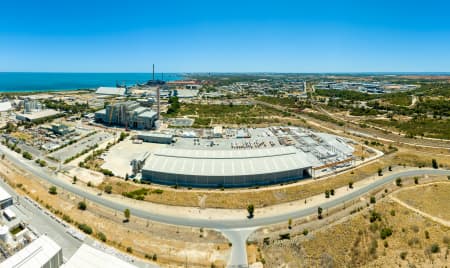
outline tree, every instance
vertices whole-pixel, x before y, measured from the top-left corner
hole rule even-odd
[[[326,190],[325,193],[325,197],[328,198],[330,197],[330,193],[329,190]]]
[[[48,192],[53,195],[56,195],[57,193],[57,188],[54,186],[52,186],[50,187]]]
[[[2,154],[2,157],[1,157],[3,161],[5,158],[5,154]]]
[[[382,170],[381,168],[378,168],[378,176],[382,176],[383,175]]]
[[[104,189],[105,192],[109,194],[113,193],[112,192],[112,186],[110,185],[106,185]]]
[[[376,200],[375,196],[371,196],[370,198],[370,202],[371,204],[375,204],[376,202]]]
[[[318,218],[321,219],[322,219],[322,215],[323,209],[320,207],[318,207]]]
[[[128,208],[124,210],[124,216],[126,220],[124,221],[128,222],[130,217],[130,213],[131,214],[129,209]]]
[[[74,175],[72,184],[76,184],[77,180],[77,176],[75,176]]]
[[[291,229],[292,227],[292,219],[289,219],[288,222],[288,228]]]
[[[389,166],[388,169],[390,171],[392,171],[392,166]]]
[[[419,178],[418,177],[414,177],[414,183],[417,184],[419,183]]]
[[[336,190],[332,189],[331,188],[330,193],[333,197],[335,193],[335,191]]]
[[[128,181],[129,177],[128,173],[126,173],[125,177],[125,181]]]
[[[432,159],[432,166],[434,169],[438,169],[438,164],[436,159]]]
[[[351,180],[348,184],[349,188],[352,189],[353,189],[353,183]]]
[[[33,157],[29,152],[25,151],[24,151],[22,155],[25,159],[32,160],[33,158]]]
[[[85,202],[84,201],[80,201],[78,204],[78,209],[82,210],[86,210],[87,206]]]
[[[248,214],[249,214],[248,218],[253,218],[254,214],[254,206],[253,204],[249,204],[247,208]]]
[[[400,187],[402,186],[402,179],[401,178],[397,178],[396,181],[396,185]]]

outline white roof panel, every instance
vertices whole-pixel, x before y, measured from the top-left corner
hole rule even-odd
[[[136,266],[122,260],[112,254],[108,254],[102,251],[85,244],[83,244],[67,262],[67,263],[62,266],[64,268],[81,268],[79,267],[88,268],[106,267],[111,268],[136,268]]]
[[[0,188],[0,201],[4,201],[8,199],[12,198],[10,194],[5,190],[1,187]]]
[[[273,173],[311,167],[306,155],[293,147],[276,147],[272,148],[249,150],[208,150],[163,148],[154,152],[147,160],[144,169],[164,173],[180,174],[204,176],[231,176]]]
[[[46,235],[42,235],[24,248],[0,264],[0,268],[9,268],[13,267],[18,268],[29,268],[42,267],[57,254],[61,251],[61,247],[55,242]]]
[[[121,95],[121,96],[125,95],[126,89],[126,88],[108,87],[99,87],[96,92],[96,94],[105,95]]]

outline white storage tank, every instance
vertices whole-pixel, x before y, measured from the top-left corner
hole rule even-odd
[[[0,226],[0,240],[4,242],[6,242],[8,236],[9,230],[7,226]]]

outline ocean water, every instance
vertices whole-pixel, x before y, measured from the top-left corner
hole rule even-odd
[[[58,90],[66,90],[89,89],[96,88],[100,86],[115,86],[116,83],[130,85],[138,83],[144,83],[152,79],[152,73],[50,73],[6,72],[0,72],[0,92],[34,92]],[[164,78],[165,81],[179,80],[183,78],[181,74],[172,73],[162,74],[155,74],[155,79],[160,79]]]

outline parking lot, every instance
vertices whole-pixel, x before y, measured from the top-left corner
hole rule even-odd
[[[109,133],[105,132],[99,132],[95,134],[86,138],[84,138],[73,144],[66,147],[48,155],[61,161],[63,161],[77,155],[86,149],[91,148],[96,144],[100,144],[105,142],[105,141],[110,139],[113,138],[113,135]]]

